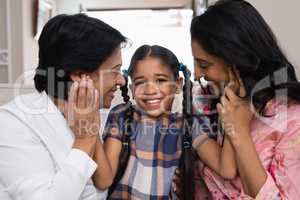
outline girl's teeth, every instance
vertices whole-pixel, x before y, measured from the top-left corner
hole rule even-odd
[[[154,104],[155,103],[159,103],[161,101],[159,100],[147,100],[147,103]]]

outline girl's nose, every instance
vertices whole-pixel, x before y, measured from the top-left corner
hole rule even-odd
[[[145,87],[145,94],[149,94],[147,95],[152,94],[153,94],[157,93],[158,89],[157,85],[155,84],[156,83],[150,82],[146,84]]]

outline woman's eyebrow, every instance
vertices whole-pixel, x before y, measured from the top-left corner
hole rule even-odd
[[[200,62],[204,62],[211,63],[209,61],[199,58],[194,58],[195,61]]]

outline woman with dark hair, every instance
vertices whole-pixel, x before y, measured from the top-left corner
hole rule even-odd
[[[125,81],[120,72],[121,62],[121,48],[126,39],[121,33],[107,24],[97,19],[81,14],[75,15],[60,15],[53,18],[45,25],[39,39],[39,63],[34,78],[35,87],[37,91],[31,94],[16,97],[14,100],[0,108],[0,125],[1,129],[0,140],[0,185],[4,192],[13,199],[18,200],[93,200],[106,199],[106,192],[98,190],[95,186],[108,184],[103,177],[98,177],[98,171],[108,167],[100,140],[99,131],[100,119],[99,108],[109,108],[115,91],[118,86],[124,85]]]
[[[300,195],[298,188],[300,178],[297,174],[300,164],[300,121],[299,117],[300,111],[300,84],[297,80],[294,67],[287,59],[279,47],[275,37],[270,28],[255,8],[244,0],[220,0],[202,15],[194,18],[191,25],[192,49],[195,65],[195,76],[198,80],[202,77],[216,85],[221,92],[225,88],[216,109],[223,124],[223,129],[233,148],[238,171],[238,177],[232,181],[225,180],[216,174],[213,170],[206,166],[201,166],[201,173],[214,199],[299,199]]]

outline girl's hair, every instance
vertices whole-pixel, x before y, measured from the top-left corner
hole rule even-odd
[[[190,129],[192,126],[192,82],[190,81],[190,77],[191,73],[185,66],[181,66],[182,70],[185,77],[185,82],[183,90],[184,95],[183,102],[183,119],[186,119],[183,124],[182,144],[183,152],[180,159],[180,171],[182,182],[182,192],[180,195],[180,199],[188,200],[193,199],[194,195],[193,167],[192,152],[192,145]],[[177,58],[170,50],[163,47],[157,45],[151,46],[147,45],[143,45],[137,49],[133,56],[131,60],[130,66],[128,70],[128,75],[131,76],[133,75],[135,68],[138,62],[148,57],[158,58],[164,64],[169,67],[172,71],[176,80],[179,78],[179,68],[180,64]],[[128,106],[127,110],[125,112],[126,129],[123,138],[123,147],[124,151],[120,154],[120,163],[118,171],[119,175],[115,177],[119,180],[123,175],[126,168],[130,152],[130,145],[126,145],[130,143],[129,137],[130,131],[130,125],[133,120],[133,111],[128,94],[128,89],[127,85],[128,81],[127,80],[125,85],[121,88],[124,101]]]
[[[184,82],[183,91],[183,101],[182,105],[183,109],[182,114],[183,123],[182,130],[183,134],[182,135],[182,154],[180,160],[179,167],[181,183],[181,187],[179,197],[179,199],[184,200],[193,200],[194,198],[195,190],[194,192],[195,187],[194,178],[194,153],[192,150],[192,128],[193,124],[192,93],[192,89],[193,85],[190,79],[191,73],[185,65],[182,70],[185,78]]]
[[[130,64],[128,71],[129,76],[133,76],[134,70],[139,61],[143,60],[148,57],[151,57],[160,59],[160,61],[171,69],[176,80],[179,78],[179,66],[180,64],[175,54],[168,49],[161,46],[156,45],[152,46],[147,45],[143,45],[137,49],[132,58]]]
[[[132,105],[130,101],[130,98],[128,94],[128,86],[127,88],[128,82],[128,76],[126,75],[124,76],[125,80],[125,85],[124,85],[119,89],[121,89],[121,93],[126,106],[127,107],[125,111],[125,121],[124,119],[125,128],[124,132],[122,136],[122,147],[121,152],[119,156],[119,164],[117,172],[112,185],[110,187],[108,193],[108,197],[112,194],[115,189],[123,176],[125,172],[130,155],[131,150],[130,147],[130,139],[131,125],[133,121],[133,109]]]
[[[249,2],[242,0],[220,0],[214,5],[209,7],[205,13],[194,18],[191,25],[191,34],[192,40],[197,41],[204,49],[208,53],[223,59],[228,65],[237,70],[246,89],[246,97],[252,97],[253,105],[262,113],[265,109],[266,103],[270,100],[275,97],[275,91],[279,89],[286,89],[288,97],[295,100],[300,101],[300,85],[297,80],[294,67],[287,59],[280,48],[273,33],[268,25],[255,8]]]
[[[126,43],[126,39],[120,32],[98,19],[89,17],[83,14],[67,15],[63,14],[50,19],[44,27],[39,40],[39,61],[34,80],[36,89],[40,92],[44,91],[49,95],[58,98],[67,99],[68,95],[68,89],[67,85],[71,82],[70,75],[75,72],[85,72],[90,73],[96,71],[103,62],[118,48],[121,44]]]

